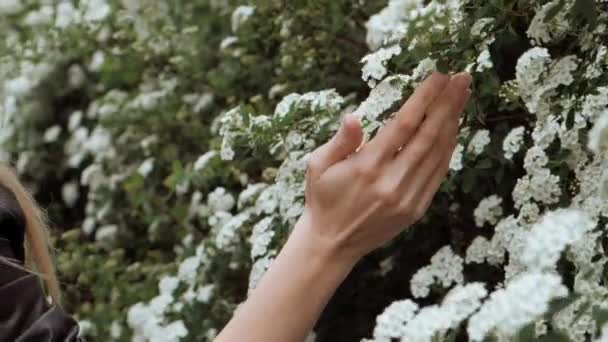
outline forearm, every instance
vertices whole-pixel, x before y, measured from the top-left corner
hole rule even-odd
[[[286,244],[258,285],[247,300],[237,311],[232,319],[215,341],[218,342],[247,341],[299,342],[303,341],[316,322],[323,309],[335,291],[353,267],[355,260],[351,258],[338,257],[333,250],[311,235],[308,221],[300,220]]]

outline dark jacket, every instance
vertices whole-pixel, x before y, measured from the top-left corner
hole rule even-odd
[[[49,304],[43,291],[39,276],[18,267],[15,265],[24,266],[24,228],[23,219],[19,211],[15,212],[15,207],[7,206],[7,201],[6,193],[0,187],[0,258],[4,259],[0,261],[0,342],[79,342],[83,341],[78,337],[78,324],[58,306]]]

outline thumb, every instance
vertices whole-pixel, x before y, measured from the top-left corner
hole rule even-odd
[[[361,124],[358,118],[350,114],[346,114],[343,119],[340,128],[332,138],[326,143],[313,152],[311,159],[310,171],[313,178],[317,178],[331,166],[347,157],[356,151],[363,141],[363,133]]]

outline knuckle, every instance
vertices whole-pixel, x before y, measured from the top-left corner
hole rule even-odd
[[[418,206],[414,208],[412,212],[412,218],[415,222],[421,220],[424,216],[426,212],[426,208],[423,206]]]
[[[416,128],[416,127],[415,123],[410,120],[404,119],[397,119],[396,125],[400,133],[405,132],[413,132]]]
[[[379,171],[378,170],[373,163],[367,162],[362,162],[364,163],[359,163],[354,169],[357,176],[361,178],[365,181],[371,182],[376,180]]]
[[[435,128],[431,129],[427,129],[419,131],[421,142],[426,145],[430,145],[434,143],[437,138],[438,134],[438,130]]]
[[[380,200],[384,206],[391,207],[396,206],[400,202],[402,198],[402,194],[397,187],[390,183],[386,183],[378,187],[377,194]]]
[[[424,142],[418,142],[412,146],[409,150],[409,159],[410,157],[413,162],[417,161],[425,155],[429,150],[431,145]]]
[[[414,219],[413,208],[414,208],[411,203],[406,201],[407,202],[402,202],[402,203],[399,209],[399,214],[400,216],[402,221],[406,222],[409,224],[413,223],[415,221]]]

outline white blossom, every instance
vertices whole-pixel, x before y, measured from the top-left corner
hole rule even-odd
[[[88,22],[95,22],[103,20],[110,15],[111,11],[111,7],[106,0],[84,0],[85,8],[83,16],[83,19]]]
[[[595,223],[582,212],[573,210],[558,210],[545,215],[540,222],[535,225],[527,236],[526,243],[521,259],[529,269],[535,270],[539,270],[553,269],[565,247],[579,240],[584,234],[595,226]]]
[[[472,341],[481,341],[490,333],[495,332],[509,336],[515,335],[522,327],[538,318],[548,309],[549,301],[557,297],[565,297],[568,293],[567,288],[561,284],[561,278],[555,274],[527,273],[511,281],[506,288],[494,291],[477,312],[470,318],[467,329],[469,337]]]
[[[212,150],[205,153],[198,158],[193,165],[193,169],[196,171],[200,171],[204,169],[210,161],[211,160],[216,156],[217,156],[217,151]]]
[[[57,5],[56,11],[55,26],[59,28],[66,28],[73,24],[79,23],[81,19],[80,15],[77,10],[70,1],[63,1]]]
[[[501,205],[502,203],[502,199],[496,195],[492,195],[481,200],[478,206],[474,211],[475,222],[478,227],[483,227],[486,222],[491,225],[495,225],[498,221],[498,219],[502,216],[503,212]]]
[[[524,142],[524,138],[525,128],[522,126],[513,129],[508,133],[503,142],[503,149],[505,158],[511,160],[516,153],[520,150]]]
[[[428,297],[430,290],[430,286],[436,283],[440,283],[445,289],[454,283],[458,284],[463,282],[463,259],[452,251],[451,246],[445,246],[438,251],[431,259],[431,264],[419,269],[414,275],[411,280],[410,286],[412,294],[416,297]]]
[[[475,132],[467,147],[467,151],[471,153],[476,156],[482,153],[487,145],[491,142],[490,133],[488,129],[483,129]]]
[[[62,130],[61,126],[57,125],[53,125],[46,130],[43,138],[46,143],[51,143],[57,141],[58,138],[62,131]]]
[[[155,159],[151,157],[143,161],[138,168],[137,171],[141,176],[145,178],[146,177],[153,171]]]
[[[0,1],[0,16],[9,15],[13,15],[17,14],[23,10],[24,6],[23,1],[21,0],[2,0],[4,1]]]
[[[400,54],[402,50],[399,45],[395,45],[380,49],[363,57],[361,61],[364,65],[362,69],[362,79],[368,82],[368,85],[373,88],[377,81],[381,80],[387,73],[386,65],[392,57]]]
[[[418,305],[410,300],[406,299],[407,300],[396,301],[390,304],[376,319],[376,324],[373,333],[374,338],[377,340],[389,340],[392,338],[399,338],[403,336],[405,331],[405,324],[413,318],[418,310]]]
[[[71,181],[73,182],[68,182],[63,185],[62,188],[62,198],[64,202],[69,207],[74,207],[75,204],[79,197],[79,185],[77,181]]]
[[[464,147],[462,144],[458,144],[455,149],[452,155],[449,166],[449,169],[454,171],[458,171],[462,170],[463,166],[463,157]]]
[[[241,25],[248,20],[249,17],[253,15],[255,11],[255,7],[251,6],[245,6],[241,5],[236,8],[233,12],[231,18],[232,32],[236,32]]]

